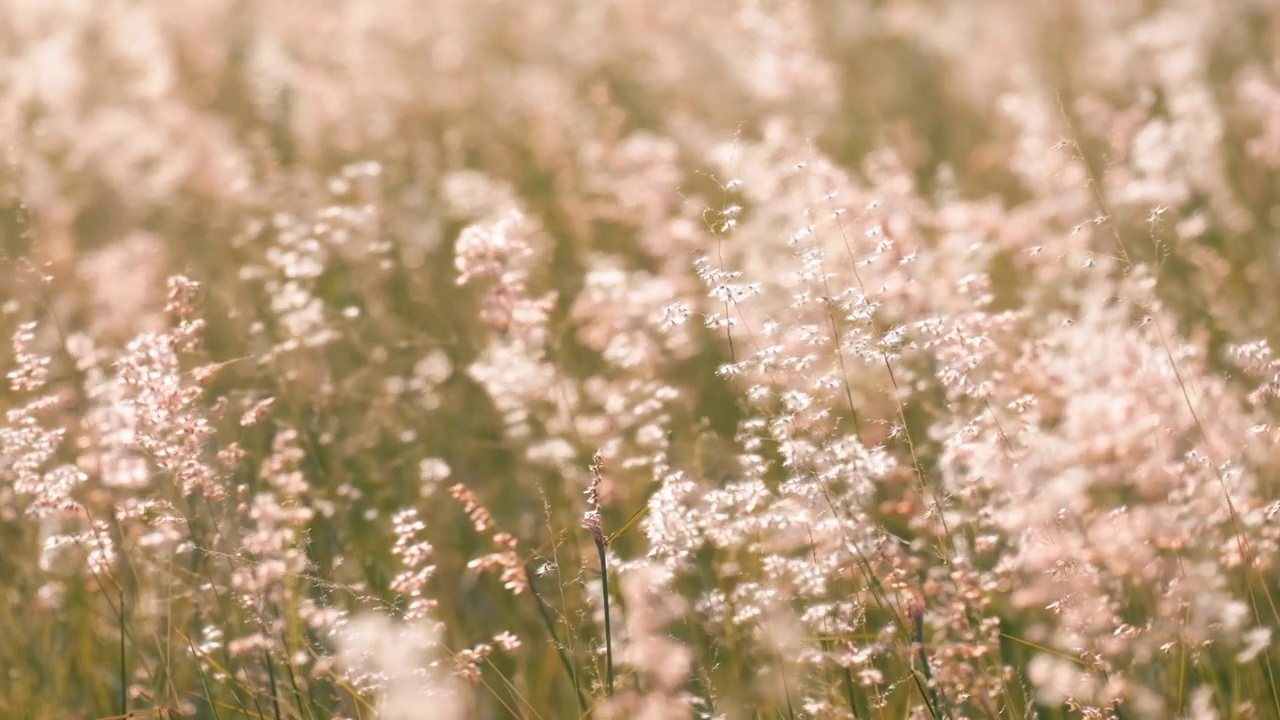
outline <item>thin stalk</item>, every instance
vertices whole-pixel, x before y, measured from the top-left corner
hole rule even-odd
[[[934,707],[942,710],[936,688],[933,683],[931,668],[925,648],[924,641],[924,606],[920,601],[912,599],[908,604],[908,611],[911,617],[913,632],[913,640],[918,658],[925,681],[925,686],[929,691],[929,699]]]
[[[608,695],[612,696],[614,688],[614,675],[612,645],[611,620],[607,563],[607,549],[602,535],[598,533],[595,537],[601,569],[601,582],[604,618],[607,680]]]
[[[120,710],[122,715],[128,716],[129,712],[128,707],[128,673],[126,652],[127,648],[127,640],[125,624],[125,601],[123,588],[117,585],[119,606],[120,610],[118,617],[120,636],[119,661],[120,671]]]
[[[269,651],[264,649],[263,654],[264,660],[268,674],[269,684],[270,684],[274,715],[275,720],[281,720],[282,716],[280,707],[278,690],[274,667]]]
[[[541,619],[551,638],[562,666],[571,679],[580,715],[585,709],[585,703],[582,697],[577,673],[556,631],[554,621],[550,613],[548,604],[538,590],[535,581],[534,575],[526,564],[524,568],[528,585],[535,600]]]
[[[607,689],[608,696],[612,696],[614,691],[614,677],[611,620],[607,563],[607,540],[604,532],[600,514],[599,489],[603,482],[603,462],[602,455],[598,450],[592,458],[591,470],[593,479],[587,493],[587,503],[592,509],[585,514],[581,525],[591,533],[597,549],[600,565],[602,585],[602,594],[605,630]]]

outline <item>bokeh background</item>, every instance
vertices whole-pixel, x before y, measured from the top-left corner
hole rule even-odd
[[[0,25],[0,330],[13,339],[0,450],[0,708],[9,717],[390,718],[1280,717],[1274,651],[1277,512],[1274,337],[1280,312],[1276,171],[1280,164],[1280,5],[1270,0],[838,0],[553,0],[2,0]],[[587,512],[607,542],[611,628],[606,638],[601,567]]]

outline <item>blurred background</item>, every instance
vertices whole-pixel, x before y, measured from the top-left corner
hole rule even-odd
[[[1277,716],[1280,706],[1266,653],[1245,671],[1197,666],[1193,642],[1216,636],[1227,659],[1247,644],[1249,623],[1196,625],[1188,597],[1162,606],[1170,578],[1197,585],[1184,564],[1149,574],[1108,563],[1117,508],[1146,513],[1134,538],[1188,562],[1198,541],[1213,568],[1215,617],[1242,602],[1259,627],[1272,567],[1247,569],[1275,538],[1262,514],[1274,497],[1269,350],[1280,318],[1277,181],[1280,158],[1280,4],[1271,0],[705,0],[695,3],[618,0],[0,0],[0,328],[14,343],[0,473],[0,709],[16,718],[92,718],[145,709],[186,717],[371,717],[380,680],[342,671],[333,634],[356,609],[439,621],[434,638],[462,668],[457,717],[995,717],[1106,717],[1121,697],[1134,717]],[[616,563],[657,562],[685,608],[652,610],[688,650],[688,677],[664,682],[633,652],[635,698],[606,703],[597,548],[579,524],[593,480]],[[1030,590],[1053,562],[1028,559],[1027,538],[1064,506],[1082,515],[1062,554],[1096,564],[1083,592],[1105,594],[1112,624],[1062,630],[1047,596]],[[876,637],[911,595],[926,598],[935,636],[997,618],[1015,639],[966,635],[936,691],[925,691],[906,637]],[[783,572],[779,594],[799,599],[759,644],[742,577],[771,578],[776,563],[813,561],[820,590]],[[886,555],[864,566],[903,594],[892,602],[852,572],[851,527],[878,527]],[[799,466],[850,485],[832,506],[791,487]],[[791,511],[818,531],[809,548],[773,536]],[[1079,677],[1034,661],[1048,647],[1093,662]],[[717,539],[714,523],[768,506],[771,520]],[[992,520],[1073,472],[1044,510]],[[1239,506],[1220,517],[1189,499],[1230,487]],[[950,576],[949,554],[972,558],[973,595]],[[828,636],[821,629],[842,596],[858,607]],[[754,477],[762,495],[702,496]],[[1188,451],[1225,474],[1212,481],[1184,468]],[[1243,521],[1252,545],[1224,561]],[[1153,638],[1111,647],[1122,626]],[[1009,441],[1023,421],[1040,441]],[[495,638],[510,630],[524,645],[509,651]],[[1178,524],[1211,515],[1214,531]]]

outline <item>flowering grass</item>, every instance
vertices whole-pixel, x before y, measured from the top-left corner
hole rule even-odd
[[[17,718],[522,719],[1279,718],[1280,384],[1276,187],[1280,160],[1279,11],[1272,2],[741,2],[284,0],[3,0],[0,15],[0,334],[12,341],[0,358],[0,715]]]

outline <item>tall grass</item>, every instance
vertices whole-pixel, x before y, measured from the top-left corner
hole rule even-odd
[[[740,2],[283,0],[4,0],[0,11],[0,330],[13,344],[0,358],[0,716],[28,718],[387,718],[1280,718],[1276,641],[1280,514],[1277,337],[1276,171],[1280,166],[1279,11],[1272,2]]]

